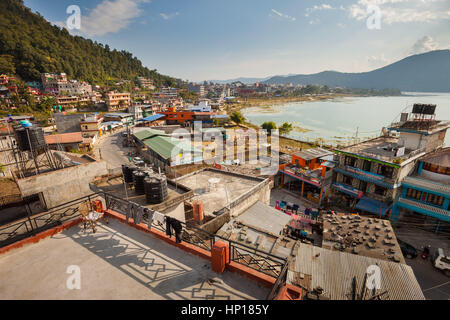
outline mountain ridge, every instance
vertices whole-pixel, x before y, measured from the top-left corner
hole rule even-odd
[[[288,76],[274,76],[264,81],[265,84],[285,84],[289,83],[306,85],[311,84],[363,89],[398,89],[403,91],[444,92],[450,92],[450,50],[446,49],[444,50],[436,50],[425,53],[413,55],[407,57],[386,66],[371,71],[358,73],[349,73],[334,71],[324,71],[313,74],[300,74]]]

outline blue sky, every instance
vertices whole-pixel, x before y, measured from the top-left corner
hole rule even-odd
[[[63,26],[70,15],[65,12],[69,5],[78,5],[81,10],[81,29],[70,32],[107,44],[112,48],[125,49],[139,58],[145,66],[165,74],[192,81],[227,79],[239,77],[262,77],[285,74],[312,73],[328,70],[348,72],[363,72],[383,66],[412,54],[438,49],[450,49],[450,0],[444,0],[217,0],[24,0],[25,4],[51,22]],[[380,13],[380,29],[368,28],[366,20],[373,23],[376,11]],[[367,14],[367,8],[372,5],[377,6]]]

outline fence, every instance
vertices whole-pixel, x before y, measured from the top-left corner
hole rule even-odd
[[[28,217],[5,225],[0,227],[0,248],[34,235],[45,230],[55,227],[64,223],[65,222],[78,218],[80,215],[78,208],[80,204],[86,201],[91,201],[99,198],[100,194],[92,194],[55,207],[45,212],[35,215],[28,215]]]

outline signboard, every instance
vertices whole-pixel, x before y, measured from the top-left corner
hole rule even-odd
[[[361,170],[361,169],[349,166],[346,166],[347,171],[363,176],[373,179],[380,180],[378,181],[382,181],[384,180],[384,176],[369,172]]]

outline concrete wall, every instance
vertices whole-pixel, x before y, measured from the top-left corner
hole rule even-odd
[[[65,115],[61,113],[55,113],[54,116],[58,133],[66,133],[79,132],[81,131],[80,122],[81,124],[81,119],[83,119],[83,115],[81,114],[69,115]]]
[[[108,174],[106,162],[102,161],[98,161],[58,170],[21,179],[17,182],[23,196],[27,196],[42,193],[47,208],[51,208],[63,203],[79,198],[92,193],[89,183],[96,177]]]

